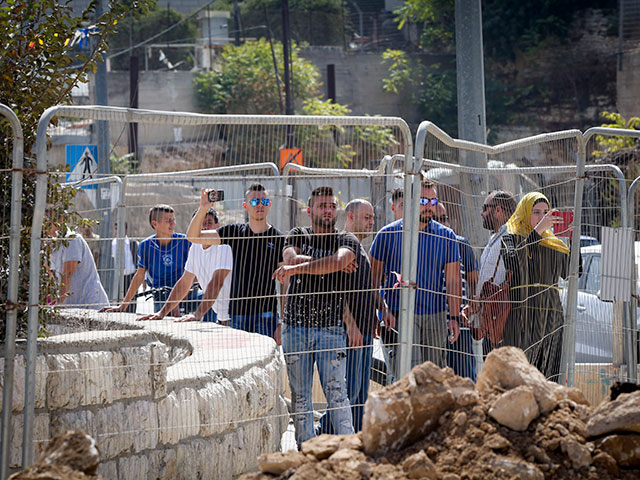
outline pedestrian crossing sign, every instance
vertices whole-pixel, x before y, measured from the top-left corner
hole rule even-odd
[[[97,145],[66,145],[66,162],[69,166],[69,172],[66,177],[66,182],[77,182],[85,180],[98,178]],[[97,187],[94,183],[82,187],[89,189],[94,189]]]

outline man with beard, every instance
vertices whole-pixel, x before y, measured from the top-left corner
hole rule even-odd
[[[297,446],[314,436],[312,394],[314,363],[317,364],[320,380],[331,415],[332,426],[336,434],[354,434],[350,404],[346,388],[346,351],[348,334],[350,347],[362,346],[362,335],[349,314],[344,316],[348,274],[356,268],[355,262],[360,246],[354,234],[334,229],[337,218],[337,201],[332,188],[327,186],[314,189],[310,196],[307,212],[311,220],[311,227],[294,227],[286,237],[283,255],[284,265],[277,269],[273,276],[288,287],[282,329],[282,343],[292,395],[293,416]],[[347,328],[345,332],[343,317]]]
[[[458,339],[461,299],[460,256],[454,231],[432,220],[438,200],[435,185],[429,181],[423,181],[421,188],[416,287],[413,333],[412,367],[428,360],[442,367],[445,363],[445,354],[448,328],[450,333],[449,340],[452,344]],[[401,219],[382,228],[375,237],[370,251],[373,282],[376,287],[381,285],[384,276],[384,297],[393,315],[397,318],[400,307],[400,289],[396,288],[402,263],[403,220]],[[393,354],[391,366],[392,374],[398,379],[397,362],[397,355]],[[450,315],[447,320],[447,303]],[[446,285],[446,294],[442,291]]]
[[[360,243],[356,260],[357,270],[348,276],[348,291],[347,302],[348,310],[344,315],[352,315],[355,322],[363,337],[363,348],[348,348],[347,353],[347,365],[346,370],[347,392],[351,405],[354,429],[358,433],[362,428],[363,408],[368,396],[373,349],[373,337],[377,324],[376,308],[378,308],[386,322],[392,323],[396,320],[389,318],[390,314],[386,305],[377,291],[372,290],[370,257],[361,242],[371,234],[375,221],[374,209],[369,201],[362,199],[356,199],[349,202],[345,208],[346,217],[345,226],[345,231],[353,233]],[[334,434],[331,424],[331,411],[327,411],[320,421],[320,432]]]
[[[504,262],[501,255],[502,243],[502,238],[506,233],[506,223],[516,209],[516,202],[512,194],[504,191],[493,191],[485,199],[481,215],[484,228],[492,232],[487,244],[483,250],[480,260],[478,280],[475,292],[476,298],[480,294],[483,284],[493,278],[493,283],[498,284],[504,283],[506,272]],[[484,338],[484,353],[482,347],[482,340],[474,341],[474,354],[476,358],[476,368],[478,374],[481,370],[483,362],[483,356],[489,353],[492,348],[489,339]],[[472,303],[464,307],[463,314],[472,327],[480,327],[475,310],[477,306]]]

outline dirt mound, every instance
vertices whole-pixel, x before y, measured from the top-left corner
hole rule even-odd
[[[279,478],[318,480],[371,478],[390,479],[419,478],[449,480],[523,479],[528,480],[559,479],[638,479],[640,473],[640,392],[621,395],[615,402],[605,402],[596,409],[590,408],[580,392],[545,380],[541,373],[528,363],[522,351],[512,347],[505,347],[490,353],[476,386],[468,380],[455,376],[450,369],[441,369],[430,363],[415,367],[405,378],[393,385],[372,393],[365,407],[363,431],[355,436],[321,436],[304,443],[301,451],[264,455],[258,460],[261,472],[242,476],[245,480]]]

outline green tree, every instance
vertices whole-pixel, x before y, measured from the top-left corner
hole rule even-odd
[[[277,82],[270,46],[265,39],[253,42],[248,42],[238,47],[229,44],[222,52],[218,71],[198,74],[194,80],[196,92],[200,108],[209,113],[264,114],[282,114],[281,102],[284,97],[284,87],[281,81]],[[380,158],[398,143],[391,129],[386,127],[344,128],[332,126],[306,126],[295,128],[294,143],[304,150],[305,164],[309,166],[370,166],[369,162],[379,162]],[[294,44],[292,50],[292,60],[293,94],[297,113],[307,115],[339,116],[348,115],[352,112],[347,106],[321,99],[319,91],[319,73],[316,67],[299,55],[299,47]],[[236,151],[231,154],[243,158],[243,162],[264,161],[262,157],[252,157],[252,152],[277,151],[283,141],[264,129],[257,128],[239,141],[229,142]],[[283,72],[282,45],[276,42],[274,47],[279,75]]]
[[[632,148],[638,145],[638,138],[626,136],[602,136],[598,135],[595,139],[600,149],[592,151],[593,157],[601,157],[616,152],[620,150]],[[627,120],[620,113],[604,111],[601,114],[602,118],[608,122],[600,125],[601,127],[623,129],[635,130],[639,129],[640,123],[640,117],[632,117]]]
[[[536,112],[548,109],[550,105],[572,101],[581,111],[586,108],[585,101],[595,87],[609,92],[608,81],[597,74],[600,85],[594,87],[592,80],[598,63],[587,59],[596,56],[589,48],[597,49],[596,45],[585,44],[581,55],[567,55],[567,45],[573,40],[568,37],[569,27],[576,14],[590,8],[616,9],[615,0],[525,0],[518,2],[507,0],[484,0],[482,4],[487,118],[487,125],[516,123],[527,124],[538,116]],[[435,121],[452,134],[457,130],[455,61],[441,61],[438,65],[427,68],[418,61],[399,62],[397,52],[386,52],[385,60],[389,65],[389,75],[383,86],[384,91],[396,92],[403,88],[416,90],[413,95],[425,117]],[[396,12],[396,20],[400,28],[409,24],[417,25],[420,33],[418,49],[433,54],[455,54],[455,0],[407,0]],[[552,86],[543,75],[549,71],[555,72]],[[536,69],[530,67],[542,63],[547,67]]]
[[[62,4],[54,0],[6,0],[0,8],[0,56],[0,102],[11,108],[17,115],[23,128],[25,153],[20,264],[19,316],[18,331],[22,335],[26,326],[26,313],[31,225],[35,198],[35,179],[31,173],[35,167],[34,150],[38,120],[46,109],[57,104],[71,103],[71,89],[79,82],[86,81],[88,74],[96,70],[100,54],[106,50],[108,37],[116,31],[119,23],[130,11],[145,12],[148,4],[146,0],[124,4],[112,1],[109,11],[95,19],[96,2],[92,1],[79,18],[74,16],[69,2]],[[4,120],[0,125],[2,142],[0,150],[1,190],[7,193],[1,207],[0,244],[0,335],[4,336],[5,311],[8,307],[6,298],[9,260],[8,247],[10,204],[8,197],[11,187],[12,149],[11,132]],[[74,193],[71,189],[61,189],[51,175],[48,202],[57,206],[54,218],[60,218],[71,226],[77,219],[67,211]],[[73,37],[78,30],[93,24],[97,29],[87,32],[92,41],[88,53],[76,47],[71,47]],[[41,279],[41,298],[56,291],[56,284],[43,269]],[[57,171],[64,172],[64,166],[58,166]],[[43,265],[49,260],[46,256]]]
[[[281,99],[284,95],[283,80],[277,81],[273,61],[272,52],[268,41],[261,39],[257,41],[247,42],[238,47],[231,45],[226,46],[221,55],[218,71],[202,73],[195,77],[194,82],[199,106],[207,112],[218,113],[277,114],[281,113]],[[318,94],[319,82],[319,73],[312,63],[299,56],[299,47],[294,44],[291,50],[292,89],[294,97],[301,102]],[[281,79],[284,68],[281,42],[275,42],[274,47],[278,70]]]

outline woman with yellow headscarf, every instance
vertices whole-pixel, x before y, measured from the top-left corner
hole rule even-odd
[[[562,218],[554,214],[558,211],[550,209],[549,200],[540,192],[531,192],[523,197],[518,204],[514,213],[507,222],[507,234],[502,237],[505,267],[513,272],[510,292],[512,307],[504,331],[504,345],[513,345],[523,349],[531,363],[535,366],[549,379],[557,381],[560,368],[564,319],[563,310],[557,286],[559,277],[567,278],[569,269],[569,248],[552,231],[553,226],[562,222]]]

